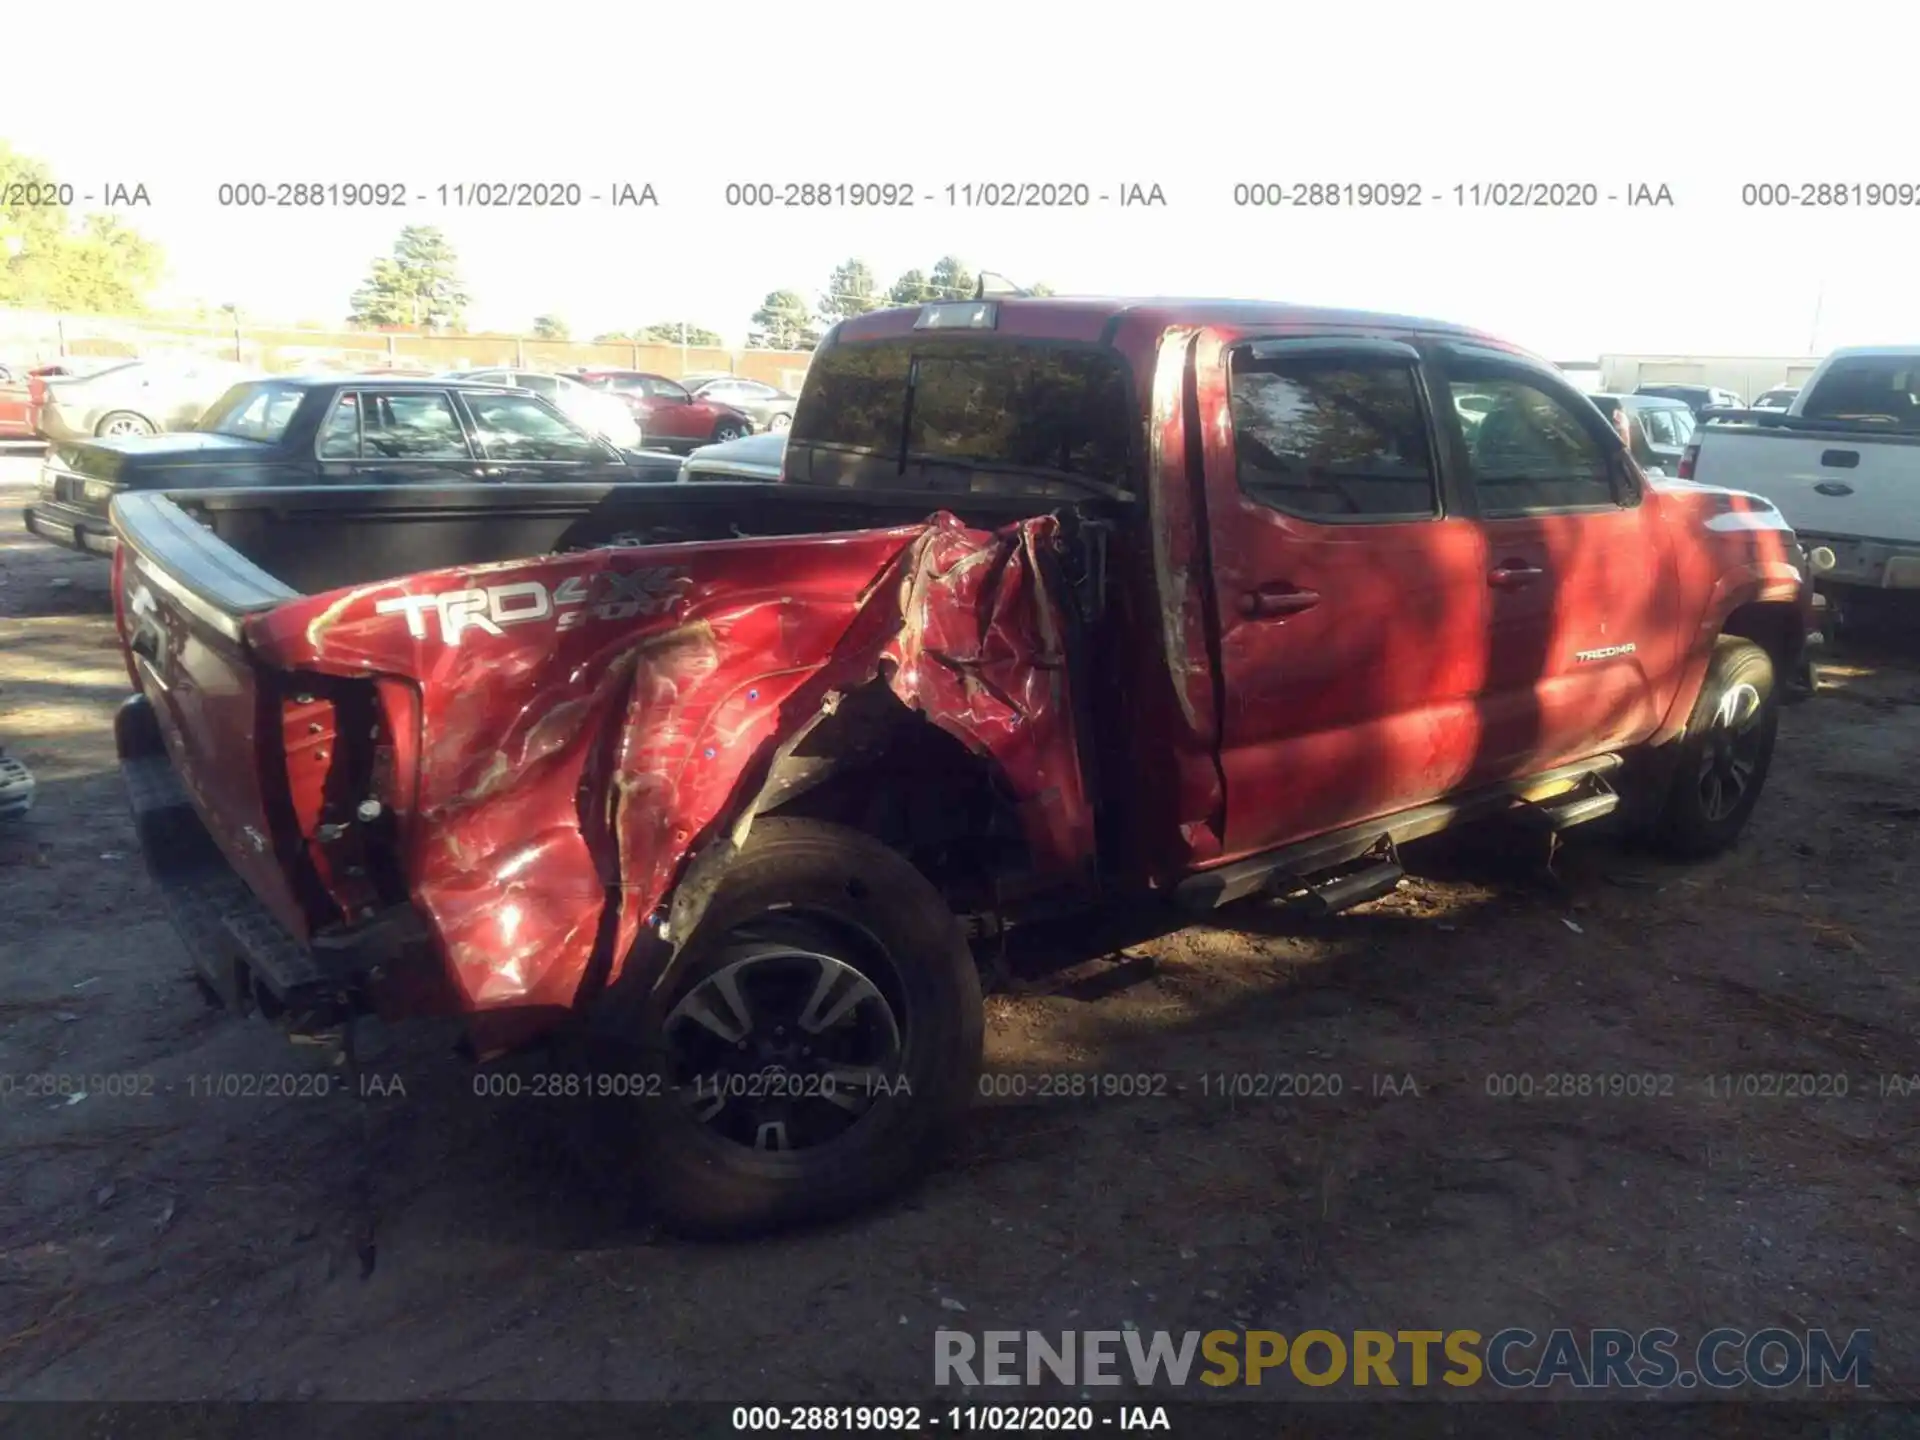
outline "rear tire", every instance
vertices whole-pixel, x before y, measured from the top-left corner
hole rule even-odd
[[[694,1238],[733,1238],[840,1216],[877,1201],[917,1176],[975,1092],[985,1028],[979,977],[960,925],[932,884],[900,855],[862,832],[820,822],[773,817],[759,821],[661,985],[640,974],[622,980],[593,1017],[585,1059],[593,1073],[661,1077],[656,1095],[593,1100],[590,1159],[605,1179],[644,1194],[662,1228]],[[608,1088],[589,1076],[589,1095]]]
[[[711,443],[723,443],[742,438],[751,433],[751,428],[741,422],[730,420],[722,420],[716,424],[712,436]]]
[[[1678,858],[1701,859],[1721,853],[1734,843],[1757,802],[1769,769],[1777,732],[1779,697],[1772,659],[1760,645],[1739,636],[1719,636],[1683,738],[1676,743],[1677,755],[1670,786],[1651,834],[1656,847]]]
[[[143,416],[131,411],[114,411],[104,416],[96,426],[95,435],[106,438],[136,436],[150,436],[157,433],[155,426]]]
[[[792,418],[790,414],[783,412],[771,415],[768,424],[768,430],[776,432],[785,430],[790,426]]]

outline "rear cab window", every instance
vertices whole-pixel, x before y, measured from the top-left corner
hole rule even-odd
[[[1836,359],[1802,400],[1801,419],[1850,422],[1879,426],[1904,433],[1920,433],[1920,356],[1861,356]]]
[[[1071,495],[1086,488],[1136,489],[1138,417],[1125,360],[1108,347],[1084,343],[923,334],[833,345],[815,357],[791,426],[786,477],[791,482],[876,488]]]

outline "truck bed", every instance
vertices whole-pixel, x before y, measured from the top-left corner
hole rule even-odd
[[[148,560],[231,616],[254,613],[295,597],[426,572],[620,545],[662,544],[748,536],[775,536],[853,530],[918,521],[943,508],[969,523],[990,528],[1056,508],[1059,502],[1018,496],[931,496],[923,492],[860,491],[773,483],[704,482],[666,487],[587,485],[360,487],[132,494],[115,501],[115,524]]]
[[[124,495],[115,501],[117,619],[137,690],[117,730],[149,861],[207,962],[202,977],[225,996],[248,975],[290,1006],[384,968],[390,947],[413,947],[424,925],[439,961],[405,983],[450,976],[467,1011],[566,1006],[594,958],[624,957],[695,836],[839,692],[881,684],[904,717],[916,714],[975,750],[1018,745],[1015,791],[1039,846],[1075,860],[1092,850],[1061,637],[1072,628],[1052,539],[1068,521],[1058,500],[1027,495],[943,496],[785,484],[285,490]],[[612,895],[621,934],[600,933]]]

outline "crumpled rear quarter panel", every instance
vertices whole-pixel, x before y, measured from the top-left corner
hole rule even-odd
[[[1066,871],[1087,863],[1094,846],[1062,656],[1060,599],[1049,592],[1039,554],[1057,533],[1049,516],[988,534],[941,513],[926,524],[863,532],[616,549],[420,574],[295,601],[251,622],[248,640],[270,665],[348,676],[398,676],[418,684],[422,700],[415,795],[402,819],[405,878],[468,1008],[569,1006],[603,942],[615,973],[696,845],[749,801],[773,749],[817,712],[826,696],[883,674],[899,698],[997,764],[1018,805],[1037,864]],[[610,895],[620,906],[608,943],[600,938]]]

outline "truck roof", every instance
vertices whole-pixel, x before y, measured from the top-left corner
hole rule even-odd
[[[1276,325],[1306,328],[1358,328],[1441,334],[1496,344],[1505,350],[1513,347],[1484,332],[1450,322],[1378,312],[1226,298],[1128,297],[1028,297],[990,296],[980,301],[937,302],[956,304],[979,303],[998,307],[996,331],[1043,338],[1098,340],[1112,332],[1122,320],[1137,320],[1148,330],[1183,325]],[[881,309],[842,322],[835,328],[840,341],[875,339],[911,332],[924,305]]]

